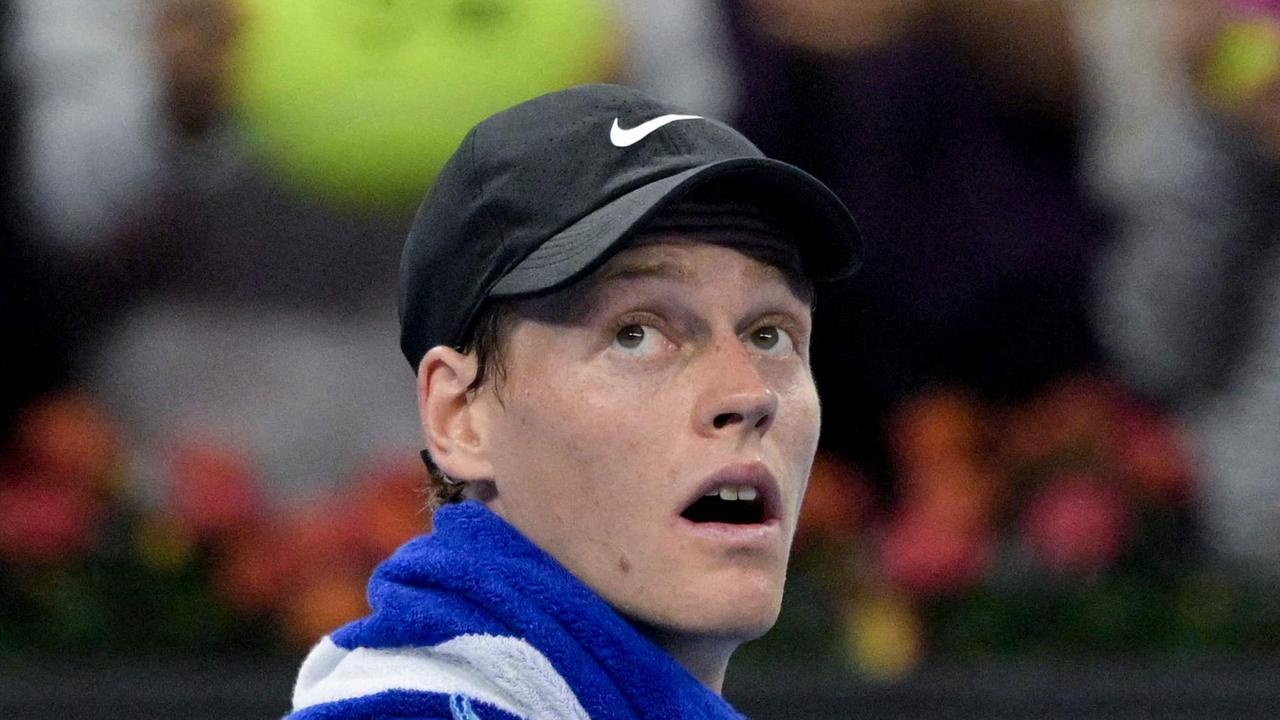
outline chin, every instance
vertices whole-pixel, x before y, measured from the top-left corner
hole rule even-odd
[[[648,628],[659,636],[681,638],[685,641],[711,641],[717,645],[726,645],[733,647],[759,638],[769,631],[776,621],[778,614],[776,609],[771,611],[749,614],[741,612],[717,613],[703,613],[701,617],[689,618],[675,625],[657,626],[649,625]]]
[[[739,645],[759,638],[771,629],[779,615],[776,605],[772,610],[752,615],[740,612],[715,612],[724,608],[706,608],[698,617],[670,618],[647,618],[634,616],[630,618],[641,632],[674,654],[679,655],[681,648],[722,648],[731,653]]]
[[[760,613],[750,617],[739,617],[726,618],[715,627],[708,628],[708,633],[727,638],[731,638],[740,642],[747,642],[757,639],[767,633],[773,626],[778,618],[780,606],[775,606],[772,610]]]
[[[701,592],[692,594],[690,601],[669,623],[672,629],[691,635],[729,639],[744,642],[758,638],[772,628],[779,615],[783,589],[770,583],[744,581],[740,584],[710,584]]]

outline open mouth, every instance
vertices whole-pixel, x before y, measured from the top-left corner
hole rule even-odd
[[[681,517],[695,523],[721,523],[737,525],[760,524],[767,519],[764,497],[753,486],[723,486],[708,492],[694,502],[681,513]]]

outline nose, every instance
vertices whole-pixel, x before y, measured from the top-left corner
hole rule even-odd
[[[778,409],[778,397],[761,373],[747,350],[738,341],[724,343],[714,349],[704,369],[706,379],[694,410],[699,433],[705,436],[744,434],[754,431],[763,434],[772,425]]]

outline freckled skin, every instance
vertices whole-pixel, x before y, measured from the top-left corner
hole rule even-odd
[[[672,238],[623,250],[573,292],[525,302],[508,341],[506,381],[496,390],[486,386],[475,399],[477,432],[484,438],[496,491],[489,505],[679,657],[680,647],[706,641],[730,652],[738,643],[759,636],[773,624],[779,612],[790,544],[819,432],[819,404],[808,362],[809,306],[777,270],[730,248]],[[782,490],[780,540],[763,549],[726,548],[682,530],[679,517],[704,479],[731,464],[762,462],[776,478]],[[786,336],[773,348],[759,348],[752,332],[761,327],[782,327]],[[637,350],[619,345],[619,327],[642,325],[644,341]],[[665,263],[680,269],[677,275],[639,272],[610,278],[614,270]]]

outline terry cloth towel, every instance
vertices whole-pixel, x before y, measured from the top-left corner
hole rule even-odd
[[[742,717],[546,553],[481,504],[469,501],[438,510],[432,533],[410,541],[377,568],[368,586],[372,613],[321,640],[304,661],[294,690],[292,718],[430,718],[468,720],[676,719],[707,720]]]

